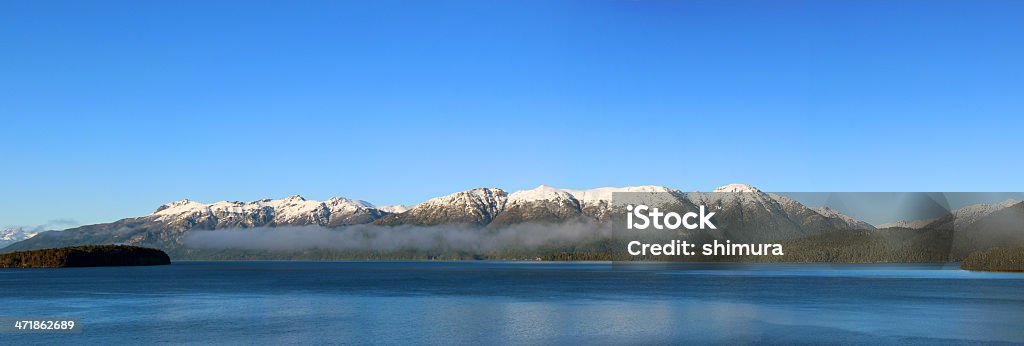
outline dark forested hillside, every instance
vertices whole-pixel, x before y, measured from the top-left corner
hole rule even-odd
[[[953,237],[952,230],[934,230],[890,228],[882,230],[834,232],[803,238],[780,241],[785,249],[785,256],[766,256],[753,258],[757,261],[806,263],[930,263],[947,261]]]
[[[1024,247],[1016,247],[1014,248],[995,248],[984,251],[980,251],[970,254],[961,264],[961,269],[983,271],[1003,271],[1024,272]]]
[[[133,246],[115,245],[100,245],[96,246],[79,246],[14,252],[0,255],[0,268],[49,268],[72,267],[118,266],[161,265],[170,264],[169,256],[161,250]]]

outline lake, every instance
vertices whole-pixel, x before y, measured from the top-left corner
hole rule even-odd
[[[44,344],[63,343],[108,344],[197,343],[262,344],[531,344],[816,343],[889,344],[1024,343],[1024,274],[971,272],[934,266],[878,265],[841,270],[819,265],[762,265],[724,270],[620,270],[607,263],[523,262],[328,261],[322,262],[256,261],[248,262],[177,262],[168,266],[46,269],[0,269],[0,317],[63,317],[80,319],[83,328],[80,334],[0,334],[0,344]]]

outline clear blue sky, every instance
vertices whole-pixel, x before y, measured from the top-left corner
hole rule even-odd
[[[407,204],[464,189],[487,186],[516,190],[543,184],[573,188],[654,184],[695,191],[740,181],[773,191],[1022,191],[1024,119],[1024,1],[299,1],[6,1],[0,2],[0,157],[0,225],[40,225],[59,218],[91,223],[147,214],[164,202],[185,198],[207,202],[301,195],[317,200],[342,195],[382,204]]]

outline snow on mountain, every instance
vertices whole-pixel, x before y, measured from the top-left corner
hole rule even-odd
[[[803,217],[825,218],[798,203],[793,203],[791,210],[777,198],[780,196],[765,193],[752,186],[744,184],[731,184],[717,188],[712,192],[691,192],[686,194],[686,199],[697,205],[703,205],[716,212],[716,224],[719,229],[725,230],[733,241],[756,242],[778,239],[788,239],[806,235],[809,229],[803,227]]]
[[[582,216],[583,207],[580,201],[571,194],[561,189],[543,185],[534,189],[517,191],[509,195],[506,205],[489,225],[500,226],[524,222],[539,222],[554,223]]]
[[[728,184],[714,189],[714,191],[709,193],[701,192],[691,192],[686,196],[692,201],[699,204],[714,205],[733,204],[737,203],[747,205],[759,205],[766,211],[772,213],[777,213],[781,210],[785,210],[788,205],[795,203],[801,207],[805,207],[798,202],[787,197],[774,194],[766,193],[751,185],[745,184]]]
[[[379,210],[384,210],[379,207],[377,207],[371,203],[364,201],[338,197],[333,197],[324,202],[329,207],[332,212],[339,211],[351,211],[365,209],[371,209],[375,208]],[[309,202],[316,202],[314,201],[306,201]]]
[[[376,221],[375,224],[386,225],[399,225],[403,224],[418,225],[463,224],[486,225],[505,209],[509,196],[504,190],[493,188],[477,188],[431,199],[424,202],[402,213],[388,215]]]
[[[948,228],[951,222],[953,230],[963,229],[988,215],[992,213],[1017,204],[1022,202],[1019,200],[1013,199],[1009,199],[1002,202],[993,204],[975,204],[966,206],[955,210],[947,216],[920,220],[902,220],[878,225],[878,228],[890,228],[895,227],[915,229],[920,229],[925,227],[934,228]]]
[[[862,222],[828,209],[813,210],[790,198],[763,192],[753,186],[742,184],[732,184],[718,188],[713,192],[686,194],[660,186],[607,187],[592,189],[562,189],[543,185],[536,188],[509,193],[497,188],[480,188],[458,192],[428,200],[414,206],[377,206],[365,201],[342,198],[332,198],[325,201],[308,200],[298,195],[279,199],[265,199],[248,202],[228,201],[202,203],[185,199],[163,205],[149,215],[124,219],[111,223],[82,226],[59,232],[49,232],[7,248],[29,249],[87,243],[129,243],[171,248],[181,248],[184,235],[191,230],[211,230],[244,228],[312,225],[335,227],[358,224],[431,226],[436,225],[470,225],[493,228],[528,222],[547,223],[571,222],[575,220],[602,222],[610,221],[615,212],[612,203],[613,194],[623,192],[638,193],[638,201],[652,205],[673,205],[682,208],[697,208],[700,204],[712,209],[720,231],[735,240],[749,242],[796,238],[824,232],[866,228]]]
[[[644,185],[646,186],[615,187],[605,187],[586,190],[561,189],[570,194],[585,205],[590,205],[602,202],[611,202],[614,193],[618,192],[623,193],[627,192],[634,193],[645,193],[668,192],[672,192],[671,189],[662,186]]]
[[[534,189],[517,191],[509,195],[508,202],[510,204],[516,204],[530,202],[549,200],[578,200],[570,193],[563,189],[560,189],[544,185],[542,185]]]
[[[204,204],[187,199],[183,199],[178,201],[168,203],[161,206],[152,213],[152,215],[166,215],[179,214],[201,208],[205,206]]]
[[[471,224],[486,226],[494,222],[496,226],[525,222],[558,222],[581,217],[598,221],[607,221],[612,215],[612,199],[615,193],[639,193],[643,202],[652,205],[677,204],[688,207],[699,205],[734,208],[739,212],[735,217],[748,224],[762,219],[794,229],[811,225],[804,218],[819,214],[827,219],[836,219],[857,228],[871,228],[868,224],[828,209],[810,210],[798,202],[785,197],[765,193],[753,186],[745,184],[731,184],[720,187],[709,193],[696,192],[687,194],[661,186],[604,187],[591,189],[565,189],[542,185],[537,188],[517,191],[510,194],[498,188],[480,188],[458,192],[428,200],[414,206],[377,206],[365,201],[336,197],[323,201],[309,200],[297,195],[279,199],[263,199],[249,202],[229,201],[203,203],[186,199],[165,204],[149,215],[139,218],[140,222],[155,223],[174,230],[242,228],[291,225],[318,225],[331,227],[365,223],[388,225],[410,224],[414,225]],[[729,212],[720,210],[723,217]],[[645,197],[644,193],[650,193],[652,197]],[[648,202],[646,198],[658,198]]]
[[[0,230],[0,241],[17,241],[29,238],[35,236],[39,232],[33,232],[25,231],[19,228],[15,228],[13,229],[8,229]]]
[[[753,193],[760,192],[762,191],[751,185],[745,184],[727,184],[729,185],[722,186],[715,189],[714,192],[719,193]]]
[[[827,207],[815,208],[811,208],[811,209],[828,218],[837,218],[845,222],[853,228],[858,229],[863,229],[874,230],[875,227],[865,222],[844,214],[843,214],[836,210],[826,206]]]
[[[687,198],[696,204],[713,205],[733,204],[738,203],[748,205],[759,205],[769,212],[778,212],[783,207],[779,200],[780,196],[772,194],[765,193],[753,186],[745,184],[730,184],[716,188],[713,192],[693,192],[687,193]]]
[[[324,201],[308,200],[296,194],[282,199],[265,199],[249,202],[223,201],[206,204],[185,199],[163,205],[147,217],[157,222],[172,224],[185,224],[186,228],[198,224],[205,224],[210,228],[219,228],[235,226],[244,227],[253,227],[271,224],[282,225],[302,225],[307,224],[336,225],[367,222],[389,212],[378,209],[370,202],[337,197]]]
[[[219,202],[206,204],[185,200],[165,204],[151,215],[158,221],[172,223],[184,223],[183,229],[203,225],[207,228],[252,227],[263,225],[295,225],[314,224],[332,226],[371,222],[384,225],[412,224],[416,225],[459,224],[493,225],[498,226],[530,221],[557,222],[580,217],[603,221],[611,217],[612,199],[617,192],[648,193],[669,193],[651,195],[668,200],[644,201],[651,205],[670,203],[723,207],[740,211],[736,216],[746,224],[764,220],[784,229],[820,228],[827,229],[875,229],[871,225],[829,208],[809,208],[787,197],[763,192],[754,186],[746,184],[730,184],[716,188],[713,192],[695,192],[686,194],[661,186],[606,187],[591,189],[565,189],[542,185],[532,189],[520,190],[509,194],[498,188],[481,188],[463,191],[431,199],[414,206],[388,206],[378,207],[368,202],[343,198],[333,198],[323,202],[307,200],[299,196],[250,202]],[[725,216],[729,211],[719,211]]]
[[[534,212],[523,212],[519,216],[528,220],[541,208],[562,219],[583,213],[599,218],[607,214],[613,194],[617,192],[669,192],[673,190],[659,186],[609,187],[585,190],[561,189],[542,185],[535,189],[523,190],[510,194],[498,188],[482,188],[463,191],[431,199],[414,206],[377,206],[365,201],[342,198],[332,198],[326,201],[308,200],[298,195],[280,199],[266,199],[249,202],[229,201],[202,203],[185,199],[163,205],[147,217],[153,221],[176,226],[180,229],[199,228],[215,229],[235,227],[255,227],[267,225],[300,225],[311,224],[331,226],[360,223],[373,222],[385,216],[392,216],[378,222],[380,224],[419,224],[466,223],[486,225],[509,208],[530,207]],[[542,206],[538,203],[551,204]]]
[[[34,237],[39,232],[26,231],[20,228],[15,228],[11,229],[4,229],[0,230],[0,248],[4,247],[10,244]]]
[[[569,189],[561,189],[543,185],[534,189],[517,191],[511,194],[509,198],[510,203],[515,202],[519,203],[546,200],[551,200],[574,199],[580,202],[584,206],[594,205],[602,202],[611,203],[614,193],[621,193],[625,192],[642,193],[671,192],[672,190],[662,186],[640,186],[618,187],[605,187],[585,190]]]
[[[431,199],[424,202],[412,209],[427,208],[443,206],[460,206],[464,207],[479,206],[483,206],[491,211],[498,211],[503,208],[508,198],[508,194],[503,190],[496,188],[479,188],[470,190],[458,192],[448,195]]]
[[[613,193],[623,193],[621,192],[644,193],[671,192],[667,187],[655,186],[608,187],[584,190],[563,189],[542,185],[533,189],[516,191],[510,195],[506,207],[493,221],[493,225],[498,226],[524,222],[559,222],[582,217],[588,219],[599,221],[606,221],[611,215]],[[677,202],[675,195],[651,194],[655,198],[666,198],[673,202]],[[650,204],[663,203],[667,201],[644,201]],[[641,199],[647,195],[640,195]]]
[[[871,225],[828,208],[813,209],[791,198],[781,195],[764,192],[753,186],[745,184],[730,184],[716,188],[713,192],[692,192],[686,194],[687,199],[698,205],[704,205],[715,208],[723,227],[733,232],[738,229],[755,230],[747,235],[771,234],[764,239],[750,238],[749,241],[767,240],[773,237],[785,239],[827,232],[857,229],[875,229]]]
[[[1009,199],[1002,202],[994,204],[977,204],[971,205],[958,209],[954,212],[955,221],[954,222],[954,229],[961,229],[996,211],[1012,206],[1022,202],[1019,200],[1013,199]]]
[[[412,209],[416,205],[388,205],[384,206],[376,206],[377,209],[385,212],[395,214],[404,212]]]

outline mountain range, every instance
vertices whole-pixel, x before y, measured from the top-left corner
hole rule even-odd
[[[546,186],[510,193],[498,188],[477,188],[431,199],[414,206],[377,206],[369,202],[338,197],[323,201],[308,200],[300,196],[244,202],[234,201],[202,203],[185,199],[161,205],[149,215],[124,219],[109,223],[82,226],[60,231],[41,232],[38,236],[7,246],[3,251],[11,251],[74,245],[119,244],[151,246],[171,251],[182,246],[184,233],[195,230],[245,229],[290,226],[318,226],[333,228],[355,225],[397,226],[402,225],[423,226],[457,225],[493,229],[523,223],[558,223],[576,220],[601,223],[612,219],[612,195],[617,192],[664,193],[680,204],[690,206],[701,204],[723,206],[722,223],[737,229],[747,225],[776,231],[772,233],[757,235],[751,232],[730,235],[745,240],[800,237],[825,230],[848,229],[872,229],[870,225],[829,209],[811,209],[787,197],[765,193],[749,185],[733,184],[716,189],[715,193],[683,192],[660,186],[641,186],[582,190],[562,189]]]
[[[716,221],[722,232],[716,236],[738,242],[758,242],[808,238],[839,231],[874,231],[882,229],[917,229],[953,226],[963,230],[989,215],[1013,206],[1022,206],[1017,200],[998,204],[969,206],[953,212],[950,217],[918,221],[906,221],[875,226],[827,207],[811,208],[789,197],[764,192],[750,185],[732,184],[717,188],[712,192],[684,192],[660,186],[640,186],[583,190],[562,189],[543,185],[536,188],[509,193],[499,188],[477,188],[431,199],[413,206],[377,206],[369,202],[338,197],[322,201],[309,200],[297,195],[279,199],[264,199],[250,202],[228,201],[202,203],[185,199],[161,205],[151,214],[106,223],[82,226],[60,231],[49,231],[21,239],[9,238],[15,242],[0,251],[5,252],[77,245],[124,244],[161,248],[174,256],[186,250],[184,238],[190,231],[205,231],[306,226],[336,229],[357,225],[380,227],[411,226],[419,227],[458,226],[489,232],[519,224],[561,224],[577,221],[600,224],[610,221],[613,215],[612,195],[618,192],[657,193],[688,209],[703,205],[717,210]]]
[[[976,204],[970,205],[960,208],[940,217],[918,220],[902,220],[878,225],[877,228],[898,228],[921,229],[928,228],[962,230],[991,214],[997,211],[1013,206],[1022,202],[1022,201],[1014,199],[1008,199],[1002,202],[993,204]]]

